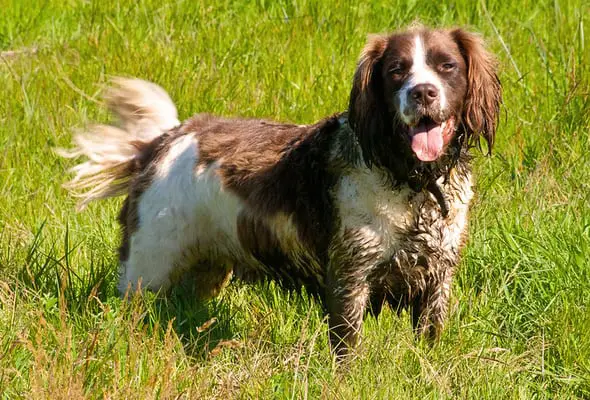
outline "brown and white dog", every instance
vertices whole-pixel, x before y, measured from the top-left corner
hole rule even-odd
[[[99,125],[75,138],[78,146],[69,156],[85,155],[89,160],[75,167],[76,176],[67,186],[80,193],[82,207],[92,200],[125,194],[126,198],[119,217],[123,236],[120,250],[120,291],[141,286],[154,290],[166,289],[190,275],[201,299],[217,295],[232,275],[244,279],[275,279],[286,287],[306,289],[321,299],[329,316],[331,342],[339,356],[357,342],[365,310],[378,314],[385,303],[397,310],[411,308],[415,330],[430,337],[438,337],[447,313],[451,281],[465,240],[469,204],[473,194],[469,150],[482,136],[492,150],[501,96],[495,63],[478,36],[460,29],[440,30],[416,29],[384,36],[371,36],[363,51],[354,77],[348,112],[335,115],[311,125],[296,125],[252,119],[232,119],[200,114],[180,123],[173,102],[159,86],[140,80],[118,79],[106,102],[119,120],[119,125]]]

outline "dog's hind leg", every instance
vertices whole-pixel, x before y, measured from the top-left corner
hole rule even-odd
[[[127,260],[121,262],[120,269],[120,276],[118,288],[122,296],[128,290],[134,291],[140,288],[155,291],[168,289],[171,283],[171,277],[182,254],[182,250],[176,246],[172,246],[168,243],[164,244],[165,238],[162,234],[166,230],[153,224],[148,224],[141,227],[131,238],[130,243],[129,256]],[[175,232],[167,231],[168,235]]]
[[[233,273],[233,263],[229,261],[225,262],[218,260],[214,262],[204,261],[195,261],[194,247],[182,242],[186,235],[187,231],[181,227],[176,228],[166,224],[152,223],[141,227],[131,239],[128,260],[121,262],[121,272],[119,286],[119,290],[123,295],[128,289],[133,290],[140,288],[156,291],[161,290],[166,291],[174,284],[189,290],[200,300],[207,300],[217,296],[220,292],[229,282]]]
[[[165,290],[181,280],[190,280],[199,292],[198,298],[209,298],[215,296],[228,281],[233,269],[230,255],[237,242],[237,237],[231,233],[236,231],[236,218],[239,208],[239,199],[221,190],[220,179],[214,166],[200,170],[198,166],[198,141],[194,135],[188,134],[171,138],[159,155],[132,183],[130,193],[120,217],[123,228],[123,243],[121,247],[121,278],[119,289],[123,293],[130,284],[134,290],[140,280],[142,287],[152,290]]]
[[[196,193],[196,180],[194,171],[197,161],[197,146],[195,138],[189,135],[185,135],[173,140],[161,156],[158,163],[148,167],[132,182],[129,196],[123,209],[120,218],[123,228],[123,243],[120,254],[121,264],[119,290],[124,294],[129,284],[134,290],[140,281],[142,287],[152,290],[167,289],[170,285],[170,275],[176,269],[185,267],[187,255],[194,256],[193,246],[200,241],[199,221],[196,216],[199,203]]]
[[[187,270],[179,269],[179,274],[171,273],[171,280],[172,284],[176,284],[195,298],[201,301],[205,301],[218,296],[223,288],[227,286],[233,276],[234,264],[232,261],[227,261],[217,260],[213,262],[208,261],[196,262]]]

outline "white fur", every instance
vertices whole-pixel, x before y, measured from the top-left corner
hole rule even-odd
[[[443,237],[442,248],[448,251],[456,252],[459,251],[463,237],[466,231],[468,220],[469,205],[473,197],[474,193],[472,188],[473,184],[471,175],[468,175],[455,185],[461,189],[455,192],[456,196],[450,200],[449,207],[453,214],[449,220],[446,232],[447,234]],[[455,173],[451,178],[452,181],[458,179]],[[439,185],[442,184],[443,178],[439,178]]]
[[[204,261],[209,253],[215,252],[215,257],[231,257],[240,252],[236,226],[237,217],[242,207],[238,198],[223,189],[217,170],[217,164],[197,170],[198,158],[198,142],[193,135],[187,134],[173,142],[167,154],[158,166],[153,182],[140,198],[138,212],[140,224],[139,229],[131,236],[129,260],[122,266],[120,285],[119,289],[123,294],[129,284],[133,289],[139,280],[143,286],[153,290],[166,289],[170,284],[170,274],[177,268],[186,268],[192,266],[184,264],[196,262],[195,255],[201,255]]]
[[[73,137],[77,147],[71,150],[57,150],[60,155],[70,158],[86,156],[89,160],[72,168],[76,176],[64,186],[80,198],[77,209],[82,210],[89,202],[104,198],[117,196],[126,193],[134,159],[139,155],[141,148],[151,142],[157,136],[179,124],[176,108],[167,93],[160,87],[150,82],[134,79],[114,78],[115,86],[108,91],[105,97],[108,106],[119,118],[119,126],[107,125],[98,125],[90,128],[88,132],[79,133]]]
[[[421,37],[418,33],[414,39],[414,44],[412,52],[412,66],[409,73],[409,78],[403,85],[397,94],[400,106],[402,120],[407,124],[415,123],[414,119],[409,110],[410,106],[408,101],[410,91],[420,84],[432,84],[439,90],[439,99],[440,109],[442,110],[446,107],[447,103],[443,85],[436,72],[427,64],[426,57],[426,51]]]
[[[342,223],[340,235],[346,229],[356,229],[363,237],[363,242],[373,246],[379,255],[375,261],[376,263],[390,259],[403,244],[408,232],[416,221],[420,224],[421,236],[432,248],[441,248],[448,254],[459,254],[467,223],[469,204],[473,196],[471,176],[459,177],[456,173],[452,173],[448,183],[441,177],[437,183],[446,195],[451,213],[448,218],[443,218],[438,207],[420,207],[426,196],[436,203],[436,198],[431,193],[424,191],[412,195],[412,190],[407,185],[394,190],[378,170],[372,170],[361,167],[342,177],[336,187],[336,201]],[[428,219],[435,221],[433,226],[424,226],[424,212],[429,212]],[[450,184],[461,189],[457,191],[449,191]],[[448,193],[454,193],[449,198]]]
[[[110,109],[119,117],[122,127],[131,134],[147,140],[151,140],[166,131],[180,124],[177,113],[176,107],[165,90],[154,83],[139,79],[113,78],[114,85],[107,93],[105,97]]]
[[[411,191],[408,187],[392,190],[388,185],[384,184],[385,178],[378,169],[371,170],[367,168],[357,168],[341,178],[336,188],[336,199],[342,222],[342,229],[350,228],[359,229],[368,242],[373,243],[378,246],[385,258],[397,249],[401,236],[405,234],[412,215],[409,206],[408,197]]]

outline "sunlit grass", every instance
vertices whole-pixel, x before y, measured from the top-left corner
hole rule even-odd
[[[499,0],[439,2],[240,1],[226,2],[156,1],[120,2],[0,0],[0,213],[0,393],[6,398],[210,398],[590,398],[590,92],[589,5],[581,0],[503,2]],[[164,299],[149,293],[124,302],[116,295],[118,230],[116,216],[120,198],[91,206],[84,214],[74,213],[74,201],[61,187],[73,162],[56,157],[53,148],[69,146],[72,129],[108,117],[99,106],[101,89],[111,75],[137,76],[157,82],[171,92],[183,119],[200,111],[310,123],[345,108],[357,57],[368,33],[396,30],[417,20],[435,26],[463,25],[482,33],[500,61],[505,103],[494,156],[477,158],[477,196],[472,213],[470,241],[454,285],[451,316],[441,342],[433,348],[413,338],[408,317],[387,311],[377,320],[368,317],[356,358],[345,368],[336,369],[327,345],[327,329],[319,305],[305,294],[286,293],[272,285],[232,284],[219,298],[201,305],[179,290]]]

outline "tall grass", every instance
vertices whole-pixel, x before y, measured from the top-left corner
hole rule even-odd
[[[0,393],[5,398],[431,398],[590,398],[590,50],[589,43],[590,6],[583,0],[525,0],[509,3],[497,0],[361,2],[311,1],[156,1],[0,0],[0,297]],[[74,202],[61,188],[72,161],[58,158],[51,150],[69,145],[72,129],[108,117],[99,106],[101,89],[111,75],[137,76],[157,82],[170,91],[183,118],[202,111],[228,115],[255,116],[305,123],[345,109],[356,60],[367,33],[401,29],[417,20],[433,26],[463,25],[482,33],[500,60],[505,103],[494,156],[477,158],[477,196],[472,213],[470,241],[453,288],[452,313],[441,342],[433,347],[413,339],[408,316],[385,312],[378,320],[367,318],[357,356],[344,370],[335,367],[327,345],[327,328],[318,304],[304,294],[285,293],[272,284],[258,285],[233,284],[217,299],[201,305],[180,289],[163,298],[148,293],[121,301],[115,291],[118,199],[93,205],[83,214],[74,213]]]

